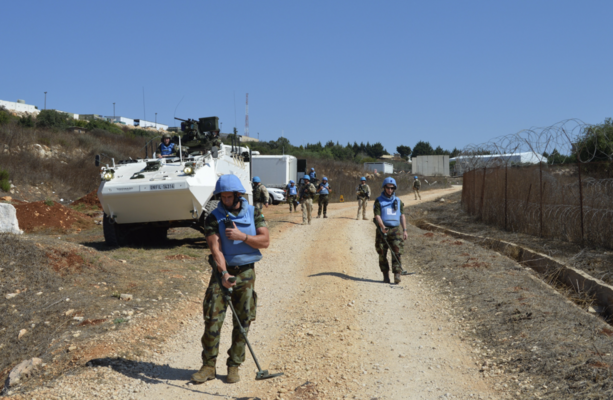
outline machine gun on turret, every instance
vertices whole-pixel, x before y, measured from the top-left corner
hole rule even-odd
[[[187,120],[175,117],[175,119],[181,121],[181,131],[184,133],[181,140],[181,144],[183,151],[187,151],[190,155],[205,154],[215,146],[219,147],[221,145],[221,141],[219,138],[219,117],[209,117],[196,119],[187,119]]]

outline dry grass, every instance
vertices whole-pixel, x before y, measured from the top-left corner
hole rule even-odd
[[[117,161],[131,157],[135,158],[144,156],[143,148],[146,138],[134,138],[113,134],[100,130],[83,133],[75,133],[64,131],[55,131],[44,129],[26,128],[13,124],[0,125],[0,168],[8,170],[11,179],[16,186],[27,184],[35,186],[43,182],[50,184],[56,188],[63,188],[65,193],[70,193],[70,198],[77,198],[89,192],[99,185],[99,168],[94,166],[94,155],[103,153]],[[38,144],[50,147],[59,146],[60,155],[56,158],[39,158],[29,151],[23,151],[33,144]],[[2,152],[2,148],[6,144],[12,152]]]

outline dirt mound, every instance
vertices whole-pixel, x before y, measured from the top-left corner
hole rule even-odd
[[[73,206],[83,205],[91,207],[96,207],[101,210],[103,208],[102,207],[97,195],[97,189],[96,189],[91,192],[75,201],[70,205]]]
[[[56,232],[79,231],[82,229],[94,227],[94,223],[92,219],[86,215],[63,206],[55,202],[50,206],[41,201],[32,203],[14,204],[16,211],[20,229],[26,232],[31,232],[48,230]]]

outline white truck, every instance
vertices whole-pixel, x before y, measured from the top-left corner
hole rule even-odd
[[[297,169],[298,161],[296,157],[289,155],[254,155],[252,157],[252,176],[256,176],[260,177],[261,181],[267,188],[273,204],[278,204],[286,200],[285,188],[290,180],[297,181]]]

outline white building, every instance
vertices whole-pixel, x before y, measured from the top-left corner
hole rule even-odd
[[[449,176],[449,155],[428,155],[426,156],[417,156],[412,159],[412,175],[435,176]]]
[[[106,117],[109,122],[116,123],[133,126],[135,125],[134,119],[118,116],[108,116]]]
[[[368,163],[364,163],[364,165],[365,169],[371,171],[379,173],[388,174],[393,174],[394,170],[393,164],[385,162],[366,162]]]
[[[10,111],[23,112],[32,113],[36,114],[36,113],[40,112],[34,105],[30,105],[26,104],[24,100],[19,99],[15,102],[0,100],[0,107],[3,107]]]
[[[134,126],[137,126],[141,128],[146,128],[148,127],[155,128],[159,130],[166,130],[168,129],[168,125],[157,123],[140,119],[134,119]]]
[[[454,171],[459,177],[465,172],[475,169],[482,168],[492,168],[507,165],[536,164],[543,162],[547,162],[547,158],[532,152],[523,152],[521,153],[500,154],[486,155],[462,156],[455,157],[448,160],[455,163]]]
[[[76,120],[80,119],[79,118],[79,114],[72,113],[68,112],[66,112],[59,110],[53,110],[59,113],[62,113],[66,114],[72,118]]]

